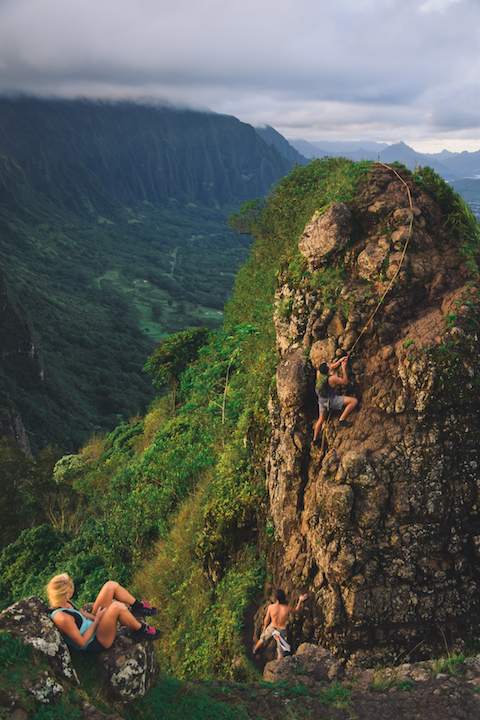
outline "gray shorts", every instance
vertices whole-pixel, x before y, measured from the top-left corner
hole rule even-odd
[[[318,397],[319,413],[324,415],[328,414],[329,410],[342,410],[344,406],[345,400],[345,396],[335,395],[330,398],[329,406],[327,399]]]
[[[278,632],[283,640],[286,641],[287,637],[287,629],[277,629],[271,623],[262,633],[260,638],[264,644],[271,638],[275,636],[273,635],[274,631]],[[275,637],[276,642],[277,646],[277,651],[280,656],[284,657],[286,649],[283,647],[279,638]]]

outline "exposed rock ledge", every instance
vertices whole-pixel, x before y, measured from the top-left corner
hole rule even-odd
[[[264,680],[270,683],[281,683],[281,687],[295,690],[295,710],[300,713],[305,712],[305,717],[331,718],[335,720],[354,718],[361,720],[409,720],[413,718],[471,720],[480,716],[480,655],[464,659],[454,655],[448,660],[419,662],[415,664],[406,663],[394,667],[345,670],[343,663],[339,663],[332,654],[323,648],[305,643],[299,647],[295,655],[267,663],[264,672]],[[279,705],[281,701],[274,705],[274,696],[280,695],[274,684],[271,695],[265,700],[270,711],[270,717],[274,720],[286,717],[289,700],[284,700],[283,710]]]

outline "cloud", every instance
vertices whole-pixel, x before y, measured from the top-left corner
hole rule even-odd
[[[0,5],[0,91],[20,91],[46,95],[101,97],[141,99],[147,97],[232,114],[247,122],[271,124],[311,138],[314,132],[321,136],[378,133],[395,141],[399,130],[425,137],[471,130],[472,140],[476,139],[475,100],[479,96],[478,77],[479,17],[477,0],[306,0],[222,0],[26,0],[3,0]]]
[[[427,0],[429,1],[420,6],[420,11],[425,13],[432,12],[444,12],[449,6],[457,3],[462,0]]]

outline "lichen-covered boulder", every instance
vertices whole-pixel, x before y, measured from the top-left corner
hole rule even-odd
[[[45,671],[38,675],[31,681],[26,683],[25,687],[28,693],[32,695],[36,700],[42,704],[54,704],[64,692],[63,686],[57,682]]]
[[[140,640],[133,637],[130,631],[125,628],[120,628],[118,632],[114,643],[110,649],[98,656],[98,664],[99,670],[104,679],[107,692],[113,701],[128,702],[143,697],[153,684],[158,670],[158,660],[152,641]]]
[[[25,645],[30,645],[38,652],[45,656],[54,669],[64,677],[74,683],[78,683],[78,676],[72,665],[70,652],[61,635],[49,617],[49,611],[43,600],[36,596],[30,596],[17,602],[0,613],[0,630],[9,631],[12,635],[20,637]]]
[[[32,596],[19,601],[5,610],[0,615],[0,631],[6,631],[21,638],[24,644],[30,645],[48,660],[55,678],[50,677],[49,672],[42,672],[31,683],[27,690],[31,694],[41,703],[53,703],[63,691],[62,678],[74,684],[79,684],[77,673],[73,667],[70,651],[56,627],[50,618],[48,608],[40,597]],[[147,640],[139,640],[133,636],[130,630],[122,627],[118,631],[116,638],[111,648],[97,657],[97,662],[105,683],[106,691],[114,701],[126,702],[143,697],[155,680],[158,668],[158,660],[152,642]],[[91,611],[91,604],[84,608]],[[90,716],[95,709],[89,709]]]

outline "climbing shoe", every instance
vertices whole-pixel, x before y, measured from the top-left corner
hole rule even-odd
[[[141,601],[136,600],[131,609],[132,614],[136,615],[149,616],[153,616],[159,614],[159,609],[150,605],[149,603],[143,600]]]
[[[154,627],[146,624],[141,624],[141,627],[137,630],[133,631],[136,636],[141,638],[150,640],[154,641],[160,638],[162,634],[162,632]]]
[[[339,419],[338,424],[340,427],[349,427],[353,426],[354,423],[353,422],[349,422],[346,420],[340,420]]]

